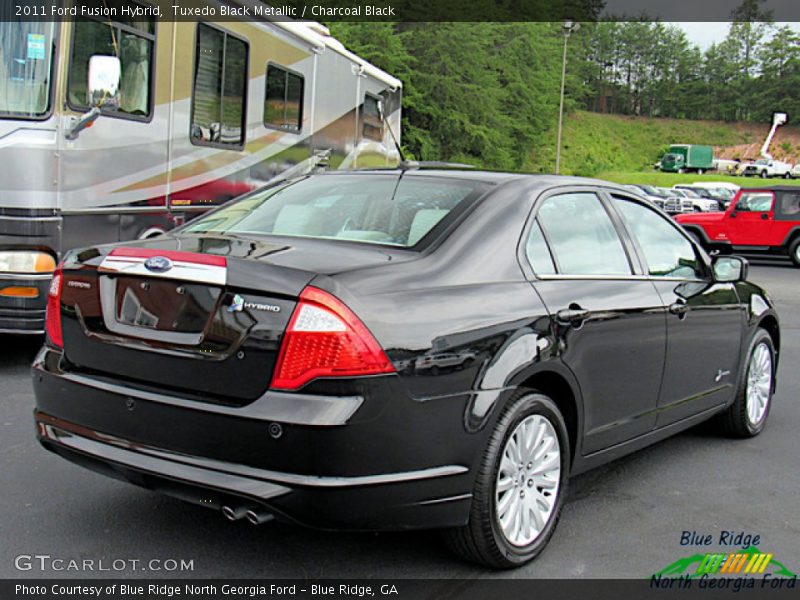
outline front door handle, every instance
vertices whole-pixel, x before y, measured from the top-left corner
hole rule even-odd
[[[677,315],[680,319],[684,318],[686,314],[690,309],[689,305],[688,305],[684,299],[680,299],[670,305],[669,308],[670,313]]]
[[[764,220],[768,220],[769,218],[769,214],[767,213],[762,213],[761,215],[761,219]]]
[[[589,317],[590,311],[582,308],[578,305],[572,304],[569,308],[560,310],[556,314],[556,318],[559,323],[566,325],[580,326]]]

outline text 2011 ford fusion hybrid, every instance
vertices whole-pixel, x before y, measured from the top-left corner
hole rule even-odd
[[[518,566],[535,557],[552,537],[571,475],[607,462],[712,417],[732,436],[756,436],[765,425],[774,391],[780,343],[778,317],[766,292],[746,280],[747,262],[731,255],[709,258],[668,216],[625,188],[589,179],[422,168],[322,174],[291,180],[246,196],[155,240],[88,248],[66,255],[49,288],[46,343],[33,364],[38,435],[43,446],[84,467],[257,523],[274,518],[316,527],[364,530],[442,528],[452,549],[467,558],[497,568]]]

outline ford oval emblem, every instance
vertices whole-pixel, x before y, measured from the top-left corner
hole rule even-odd
[[[144,263],[145,268],[150,271],[156,273],[163,273],[169,271],[174,266],[171,260],[162,256],[155,256],[147,259]]]

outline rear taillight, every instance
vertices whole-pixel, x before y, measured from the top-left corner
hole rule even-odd
[[[273,389],[296,390],[315,378],[371,375],[395,372],[394,367],[374,337],[356,315],[338,299],[325,291],[309,286],[304,289],[291,318],[284,337],[271,385]]]
[[[61,313],[60,309],[63,278],[62,268],[58,268],[55,272],[51,281],[48,292],[45,323],[47,335],[51,343],[59,348],[63,348],[63,340],[61,324]]]

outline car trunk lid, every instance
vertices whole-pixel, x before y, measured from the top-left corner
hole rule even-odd
[[[254,400],[266,391],[272,376],[282,337],[301,291],[322,271],[333,271],[333,262],[323,265],[322,252],[313,242],[300,241],[284,244],[236,240],[193,238],[186,240],[172,238],[155,243],[82,251],[77,260],[65,265],[62,292],[62,327],[66,360],[71,368],[214,402],[241,404]],[[389,262],[393,257],[380,249],[366,246],[362,248],[344,248],[338,254],[338,270],[345,270]],[[326,269],[313,269],[315,263]]]

